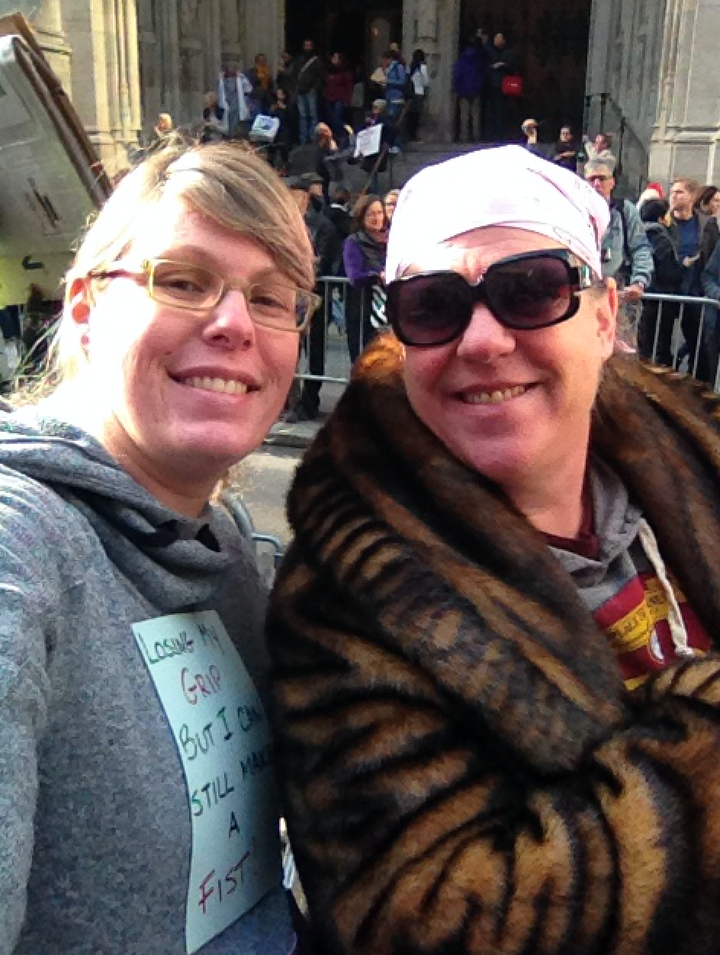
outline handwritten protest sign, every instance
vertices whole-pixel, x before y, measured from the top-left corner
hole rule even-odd
[[[280,862],[277,813],[272,767],[273,757],[269,727],[258,693],[215,610],[166,616],[133,625],[133,632],[167,718],[180,756],[188,790],[188,807],[192,828],[192,843],[186,913],[186,950],[191,955],[240,917],[280,882]]]

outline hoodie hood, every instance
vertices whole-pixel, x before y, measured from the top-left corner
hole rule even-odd
[[[80,512],[98,535],[112,563],[131,580],[146,599],[161,606],[174,605],[179,610],[207,601],[211,595],[219,573],[229,565],[228,548],[231,532],[235,538],[238,531],[225,507],[209,505],[199,519],[187,518],[165,506],[129,475],[98,441],[79,428],[59,418],[51,398],[43,403],[0,416],[0,467],[20,473],[48,487]]]
[[[642,513],[639,507],[630,501],[626,487],[613,471],[597,458],[592,458],[589,477],[592,491],[594,525],[594,532],[598,539],[599,550],[596,558],[589,558],[572,552],[551,548],[567,571],[571,573],[576,584],[581,591],[601,584],[607,576],[613,564],[626,555],[638,536]]]

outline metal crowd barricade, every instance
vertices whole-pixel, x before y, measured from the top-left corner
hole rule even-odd
[[[317,381],[345,387],[350,378],[351,362],[348,346],[346,321],[349,281],[346,277],[323,276],[317,279],[316,290],[322,294],[322,303],[319,314],[313,316],[312,324],[302,343],[301,352],[295,377],[297,381]],[[371,289],[361,289],[360,294],[360,315],[364,314],[370,299]],[[360,350],[364,346],[363,335],[363,325],[360,321]]]
[[[700,378],[711,384],[715,391],[720,391],[719,358],[720,350],[720,302],[709,298],[695,296],[653,293],[643,293],[638,341],[640,354],[652,362],[674,368]]]
[[[253,543],[259,572],[269,587],[272,583],[277,569],[281,561],[284,550],[282,541],[275,535],[259,532],[255,528],[251,514],[245,503],[238,485],[227,490],[223,497],[223,502],[229,510],[242,535]]]

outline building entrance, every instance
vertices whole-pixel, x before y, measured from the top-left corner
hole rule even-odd
[[[513,4],[500,5],[490,4],[485,0],[461,0],[460,41],[462,47],[480,29],[486,30],[491,40],[497,31],[505,34],[509,46],[516,55],[519,71],[523,78],[523,97],[512,105],[519,127],[511,132],[511,138],[523,139],[519,125],[525,117],[533,117],[540,122],[540,140],[551,143],[557,140],[560,126],[568,122],[579,137],[582,125],[589,37],[591,0],[518,0]]]
[[[301,51],[303,40],[312,38],[321,54],[328,56],[335,52],[342,52],[355,67],[363,67],[369,74],[374,68],[378,57],[391,41],[401,42],[402,16],[402,0],[384,0],[374,3],[363,0],[286,0],[286,43],[288,51],[294,55]]]

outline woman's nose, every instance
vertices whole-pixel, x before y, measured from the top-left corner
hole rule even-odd
[[[246,346],[255,339],[256,327],[251,315],[246,297],[242,290],[235,288],[227,288],[224,295],[213,309],[211,321],[206,324],[204,334],[216,342],[223,342],[228,347]]]
[[[471,319],[461,338],[457,348],[457,354],[468,359],[490,362],[498,358],[513,352],[516,347],[516,341],[515,334],[498,320],[486,304],[477,301],[474,306]]]

